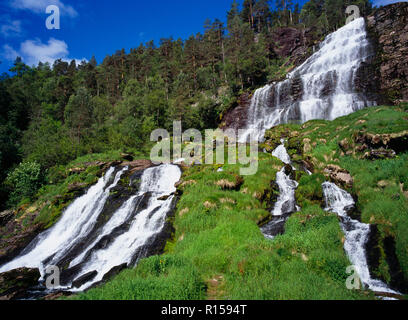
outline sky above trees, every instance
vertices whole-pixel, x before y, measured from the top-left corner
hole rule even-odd
[[[91,1],[69,0],[3,0],[0,5],[0,69],[0,73],[8,70],[17,56],[21,56],[27,65],[37,65],[39,61],[52,63],[59,58],[69,61],[73,59],[80,60],[88,60],[94,55],[100,64],[107,54],[112,54],[117,50],[123,48],[127,51],[151,40],[158,44],[161,38],[187,39],[190,35],[203,31],[204,21],[208,18],[212,20],[218,17],[222,22],[226,20],[225,14],[230,8],[232,0],[207,0],[203,1],[177,0],[172,1],[166,0],[147,1],[123,0],[116,1],[106,0]],[[61,30],[48,30],[45,25],[46,17],[45,8],[51,4],[56,4],[61,9]],[[374,4],[388,4],[397,1],[389,0],[374,0]],[[298,3],[301,7],[307,0],[296,0],[292,3]]]

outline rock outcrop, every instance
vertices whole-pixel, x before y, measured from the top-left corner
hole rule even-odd
[[[248,109],[251,103],[252,96],[247,92],[242,94],[238,100],[236,105],[233,106],[230,110],[226,112],[223,118],[222,122],[220,126],[221,129],[233,129],[236,131],[239,129],[244,128],[246,125],[248,117]]]
[[[313,52],[313,48],[318,42],[313,35],[313,31],[311,28],[301,29],[303,28],[285,27],[280,27],[282,28],[277,28],[272,31],[269,36],[272,40],[275,45],[273,46],[272,50],[276,55],[277,57],[284,58],[290,57],[289,63],[295,66],[299,65],[305,61]]]
[[[380,86],[381,93],[391,102],[395,104],[402,101],[408,101],[408,2],[400,2],[376,9],[373,14],[367,18],[367,27],[375,45],[376,54],[375,65],[379,73],[377,80]]]
[[[336,165],[330,165],[327,166],[324,170],[324,174],[328,176],[330,180],[336,184],[346,188],[352,188],[354,182],[352,177],[348,171]]]
[[[11,300],[20,299],[24,297],[28,289],[29,289],[37,285],[39,280],[41,276],[38,269],[21,268],[13,270],[0,274],[0,300]]]

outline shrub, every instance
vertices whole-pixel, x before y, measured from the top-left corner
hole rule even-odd
[[[27,198],[32,198],[35,194],[41,185],[43,181],[43,176],[40,164],[36,162],[23,162],[12,171],[8,175],[6,179],[5,183],[11,190],[9,201],[9,205],[13,206],[17,205],[22,199]]]

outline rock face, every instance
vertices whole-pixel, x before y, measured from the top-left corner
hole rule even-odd
[[[252,98],[250,94],[246,92],[246,93],[242,94],[238,101],[238,105],[229,111],[224,115],[222,124],[220,125],[221,129],[233,129],[236,131],[241,128],[244,128],[247,122],[248,116],[248,110],[251,103],[251,98]]]
[[[312,33],[312,29],[308,28],[306,29],[302,29],[290,27],[284,27],[282,28],[277,28],[271,32],[270,37],[275,45],[272,49],[278,57],[283,58],[290,57],[290,63],[296,66],[304,62],[313,52],[313,45],[317,43],[316,39],[313,39]]]
[[[38,284],[38,280],[39,280],[41,276],[39,270],[37,269],[20,268],[13,270],[0,274],[0,300],[13,300],[23,298],[26,293],[27,289],[31,288]]]
[[[381,93],[393,103],[397,103],[403,101],[408,101],[408,2],[400,2],[377,9],[372,15],[367,18],[367,24],[368,30],[375,43],[377,55],[375,63],[379,73],[378,82],[380,86]]]

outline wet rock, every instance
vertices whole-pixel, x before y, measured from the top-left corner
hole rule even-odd
[[[81,276],[72,282],[72,286],[75,288],[79,288],[86,283],[94,279],[97,275],[98,274],[97,271],[91,271]]]
[[[63,297],[71,296],[72,294],[70,292],[64,291],[57,291],[59,292],[54,292],[50,294],[49,294],[42,298],[44,300],[55,300],[59,299]]]
[[[14,216],[14,212],[11,210],[7,210],[0,213],[0,226],[5,226]]]
[[[169,195],[165,195],[163,196],[158,198],[157,200],[161,201],[165,201],[166,200],[173,195],[174,195],[174,193]]]
[[[38,269],[21,268],[13,270],[0,274],[0,300],[13,300],[21,298],[26,294],[28,289],[38,284],[38,281],[41,276]]]
[[[153,164],[150,160],[142,159],[143,160],[138,160],[127,162],[122,163],[122,166],[128,166],[129,168],[129,174],[133,174],[137,172],[142,171],[149,168],[153,166]]]
[[[10,261],[14,258],[19,255],[22,250],[30,243],[43,228],[41,225],[36,225],[25,228],[21,230],[19,225],[13,220],[9,222],[5,228],[8,235],[15,232],[12,236],[0,238],[0,265],[1,265]],[[18,230],[17,232],[14,230]]]
[[[404,293],[408,293],[408,280],[404,276],[398,257],[396,253],[396,245],[394,237],[389,236],[384,239],[383,242],[386,259],[389,269],[389,274],[391,278],[390,286],[400,292]]]
[[[236,104],[233,105],[231,109],[224,114],[220,128],[224,130],[227,129],[233,129],[237,132],[237,130],[245,127],[247,122],[248,116],[248,110],[251,102],[251,98],[252,98],[250,93],[246,92],[246,93],[242,94],[238,100]]]
[[[118,266],[113,267],[113,268],[104,275],[102,281],[104,282],[108,281],[125,269],[128,267],[127,263],[125,263]]]
[[[340,167],[341,166],[331,164],[327,166],[324,170],[325,175],[329,177],[331,181],[344,187],[352,188],[354,182],[352,177],[348,171]]]

